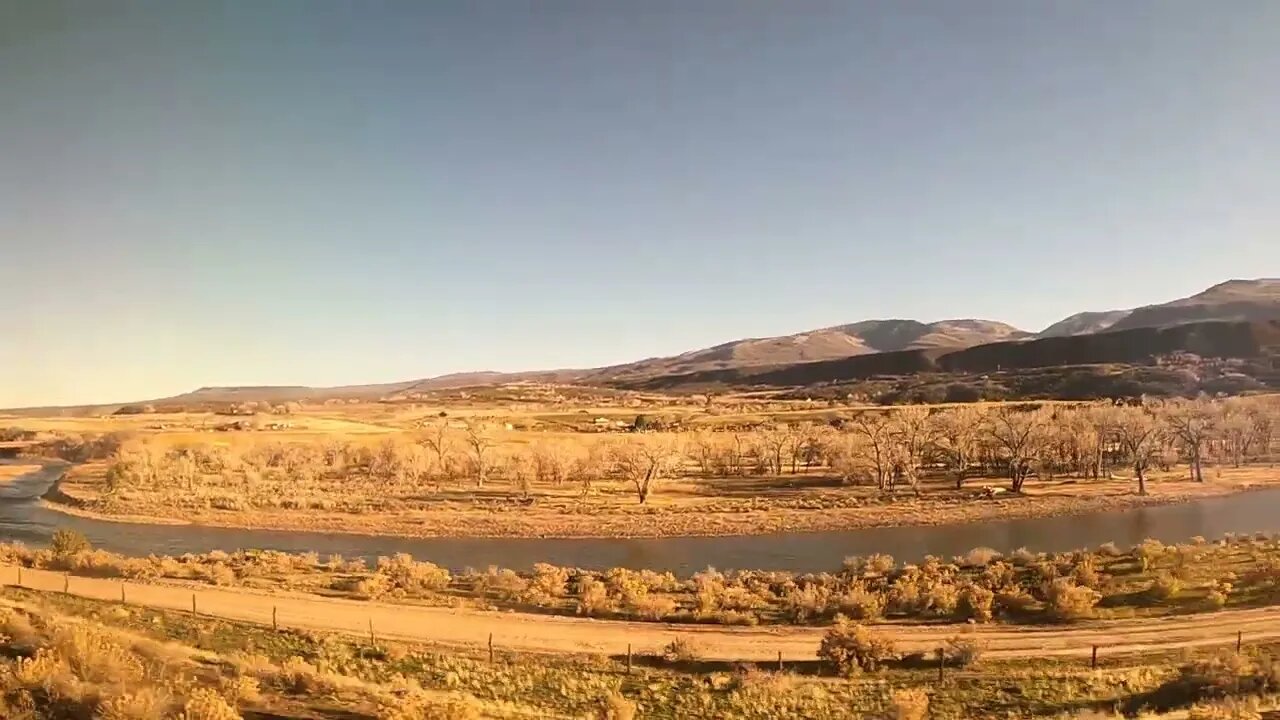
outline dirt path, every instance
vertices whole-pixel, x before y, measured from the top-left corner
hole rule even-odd
[[[678,635],[692,642],[705,660],[776,661],[779,652],[790,661],[813,660],[823,629],[804,627],[749,628],[594,620],[570,617],[423,607],[327,598],[291,593],[267,594],[249,590],[153,585],[73,576],[25,568],[21,570],[21,587],[69,594],[99,600],[120,601],[122,587],[127,604],[170,610],[191,611],[193,594],[199,614],[270,626],[274,609],[279,627],[324,631],[367,637],[371,623],[377,637],[398,640],[474,646],[485,645],[491,632],[496,648],[539,652],[625,653],[629,643],[636,653],[653,653]],[[1150,619],[1097,622],[1073,626],[880,625],[877,630],[893,638],[901,651],[928,651],[963,633],[983,644],[987,657],[1087,656],[1095,643],[1105,655],[1235,643],[1237,631],[1249,641],[1280,638],[1280,606]],[[18,585],[18,567],[0,565],[0,583]]]

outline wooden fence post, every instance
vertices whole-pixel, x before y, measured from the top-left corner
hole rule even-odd
[[[120,602],[125,605],[126,602],[126,593],[125,584],[122,582],[120,586]]]
[[[272,622],[273,632],[278,632],[277,611],[277,607],[273,605],[272,614]]]
[[[17,585],[22,587],[22,566],[17,566]]]
[[[369,635],[370,641],[370,645],[376,645],[376,641],[372,619],[371,616],[368,620]]]
[[[629,642],[627,646],[626,663],[626,672],[629,676],[632,672],[632,646]]]
[[[192,614],[194,618],[198,616],[196,595],[193,591],[191,600]]]
[[[1236,651],[1238,655],[1241,651],[1242,647],[1242,630],[1237,632],[1237,636]]]
[[[1091,666],[1092,670],[1097,668],[1098,652],[1098,648],[1097,644],[1092,646]]]
[[[937,652],[938,656],[938,680],[940,684],[944,681],[945,661],[945,653],[943,648],[938,648]]]
[[[784,670],[782,651],[778,651],[777,660],[777,668],[778,672],[783,672]]]
[[[64,594],[69,594],[69,573],[64,573],[64,588],[63,590]]]
[[[488,637],[488,652],[489,662],[491,665],[494,661],[493,635],[491,632]]]

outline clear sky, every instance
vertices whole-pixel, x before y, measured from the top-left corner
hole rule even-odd
[[[1073,312],[1166,301],[1232,277],[1275,276],[1280,266],[1280,3],[1273,0],[890,1],[726,0],[211,1],[0,0],[0,406],[132,400],[220,384],[340,384],[410,379],[454,371],[594,366],[683,351],[741,337],[780,334],[875,317],[998,319],[1034,331]]]

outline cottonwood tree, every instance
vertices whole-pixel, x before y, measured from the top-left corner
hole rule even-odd
[[[1150,406],[1126,406],[1117,408],[1116,421],[1112,431],[1117,443],[1133,468],[1138,484],[1139,495],[1147,495],[1145,472],[1162,445],[1161,424]]]
[[[891,421],[891,431],[897,453],[896,464],[901,469],[902,475],[915,493],[919,494],[919,473],[925,463],[927,454],[932,447],[935,431],[928,408],[916,406],[903,408],[895,413]]]
[[[848,423],[851,432],[863,439],[865,443],[853,446],[866,452],[866,458],[875,475],[878,488],[884,491],[892,469],[893,426],[887,414],[881,412],[865,411],[854,416]]]
[[[454,451],[454,443],[453,434],[446,420],[440,420],[428,426],[420,437],[420,442],[435,455],[437,467],[442,476],[448,473],[452,463],[451,459]]]
[[[1003,405],[998,407],[989,414],[987,432],[1006,462],[1013,492],[1020,492],[1031,471],[1033,462],[1040,458],[1047,439],[1048,414],[1041,408],[1028,410],[1014,406]]]
[[[982,424],[983,414],[971,405],[952,408],[948,408],[934,415],[934,444],[950,470],[954,473],[956,488],[962,489],[966,471],[971,461]]]
[[[640,504],[644,504],[655,487],[662,479],[675,475],[680,469],[682,454],[678,439],[674,437],[656,437],[652,439],[638,440],[616,444],[610,451],[614,472],[625,480],[631,483],[638,497]]]
[[[774,475],[782,475],[783,456],[791,440],[788,431],[782,428],[770,427],[763,431],[758,438],[766,463]]]
[[[494,441],[487,426],[480,422],[469,422],[465,424],[464,437],[464,442],[469,451],[470,457],[475,475],[477,487],[483,487],[490,465],[490,452],[495,445]]]
[[[1205,402],[1199,401],[1175,400],[1165,404],[1162,415],[1168,431],[1181,447],[1189,462],[1191,475],[1196,482],[1204,482],[1202,468],[1204,448],[1216,431],[1215,417]]]

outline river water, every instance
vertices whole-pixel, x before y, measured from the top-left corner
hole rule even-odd
[[[57,529],[66,528],[81,532],[97,547],[129,555],[200,553],[255,548],[372,558],[402,552],[457,570],[492,565],[526,570],[536,562],[586,568],[628,567],[690,573],[706,567],[775,569],[800,572],[836,570],[845,556],[887,553],[902,561],[918,560],[928,553],[946,558],[983,546],[1006,552],[1022,547],[1035,551],[1062,551],[1114,542],[1125,547],[1149,538],[1178,543],[1197,535],[1212,539],[1229,532],[1247,533],[1280,529],[1280,490],[1262,490],[1180,504],[1070,516],[917,527],[896,527],[749,536],[629,539],[405,538],[332,533],[249,530],[180,525],[167,526],[109,522],[69,516],[42,507],[37,500],[63,472],[59,466],[48,466],[0,488],[0,540],[42,546]]]

